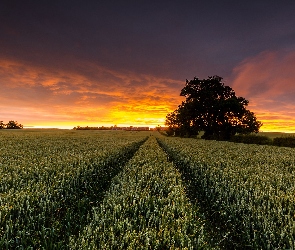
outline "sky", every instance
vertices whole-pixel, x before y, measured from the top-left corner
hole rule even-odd
[[[98,1],[84,0],[47,0],[0,0],[0,119],[6,123],[11,120],[17,121],[27,127],[39,127],[72,128],[76,126],[164,126],[165,116],[177,108],[183,99],[179,94],[185,83],[186,79],[191,80],[195,77],[203,79],[216,75],[223,77],[224,84],[233,88],[237,96],[241,96],[249,100],[249,108],[263,124],[261,131],[295,132],[295,0],[251,0],[245,1],[219,0],[195,1],[113,0]]]

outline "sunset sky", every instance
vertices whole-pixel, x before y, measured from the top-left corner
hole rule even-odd
[[[201,78],[218,75],[224,78],[225,85],[231,86],[238,96],[242,96],[249,100],[249,109],[255,113],[258,119],[263,122],[262,131],[274,131],[295,132],[295,0],[272,1],[268,0],[230,1],[223,0],[205,1],[118,0],[86,0],[82,1],[66,0],[0,0],[0,119],[6,123],[13,119],[26,126],[41,127],[72,128],[76,126],[112,126],[163,126],[166,114],[176,109],[183,99],[179,95],[186,79]]]

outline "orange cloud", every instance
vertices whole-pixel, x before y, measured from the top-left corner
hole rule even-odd
[[[295,51],[267,51],[245,60],[233,70],[233,74],[230,79],[232,88],[236,91],[237,95],[243,96],[250,101],[249,109],[255,112],[257,116],[264,124],[261,130],[266,131],[270,131],[295,132],[295,85],[294,77],[295,59]]]
[[[26,125],[43,126],[59,126],[59,124],[71,124],[71,126],[119,124],[142,125],[163,125],[166,114],[176,108],[180,101],[179,93],[184,83],[168,79],[162,79],[147,75],[140,75],[130,72],[118,72],[101,67],[97,65],[85,62],[78,62],[72,61],[69,68],[46,68],[17,61],[0,59],[0,82],[1,86],[0,101],[1,120],[7,120],[14,119]]]

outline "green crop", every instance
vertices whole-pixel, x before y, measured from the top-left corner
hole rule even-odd
[[[214,249],[295,249],[295,149],[262,145],[249,145],[229,142],[207,141],[197,139],[165,137],[157,132],[95,131],[24,130],[18,131],[0,131],[0,249]]]
[[[168,154],[170,158],[185,177],[188,185],[196,198],[208,212],[208,216],[225,239],[223,243],[226,248],[279,249],[294,249],[295,227],[295,149],[269,146],[237,144],[229,142],[206,141],[201,140],[160,137],[159,142]]]
[[[0,189],[0,249],[26,248],[65,249],[70,235],[75,235],[87,222],[87,215],[93,206],[101,201],[110,183],[111,178],[116,175],[147,137],[146,133],[140,134],[116,132],[112,133],[84,133],[80,131],[72,132],[19,132],[1,133],[0,164],[0,174],[1,178]]]
[[[83,231],[80,236],[78,241],[73,241],[71,247],[78,249],[199,249],[207,247],[203,231],[203,222],[199,215],[198,210],[191,204],[186,196],[180,173],[174,168],[172,163],[167,162],[166,155],[157,143],[154,137],[151,137],[138,151],[125,167],[124,171],[114,178],[111,186],[100,206],[94,209],[94,216],[93,220]]]

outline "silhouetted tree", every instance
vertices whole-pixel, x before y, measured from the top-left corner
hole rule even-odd
[[[23,127],[23,125],[22,124],[18,124],[17,121],[14,121],[13,120],[9,121],[6,125],[6,128],[9,129],[22,129]]]
[[[245,98],[236,96],[232,88],[224,85],[220,76],[214,76],[207,79],[200,80],[196,77],[190,81],[186,80],[186,84],[179,94],[187,99],[174,111],[166,116],[166,124],[175,135],[186,136],[197,135],[200,131],[204,131],[203,138],[228,139],[233,135],[237,133],[246,134],[253,132],[257,133],[262,125],[262,123],[257,120],[253,112],[245,109],[249,102]]]
[[[4,129],[5,127],[5,123],[4,125],[3,121],[0,121],[0,129]]]

